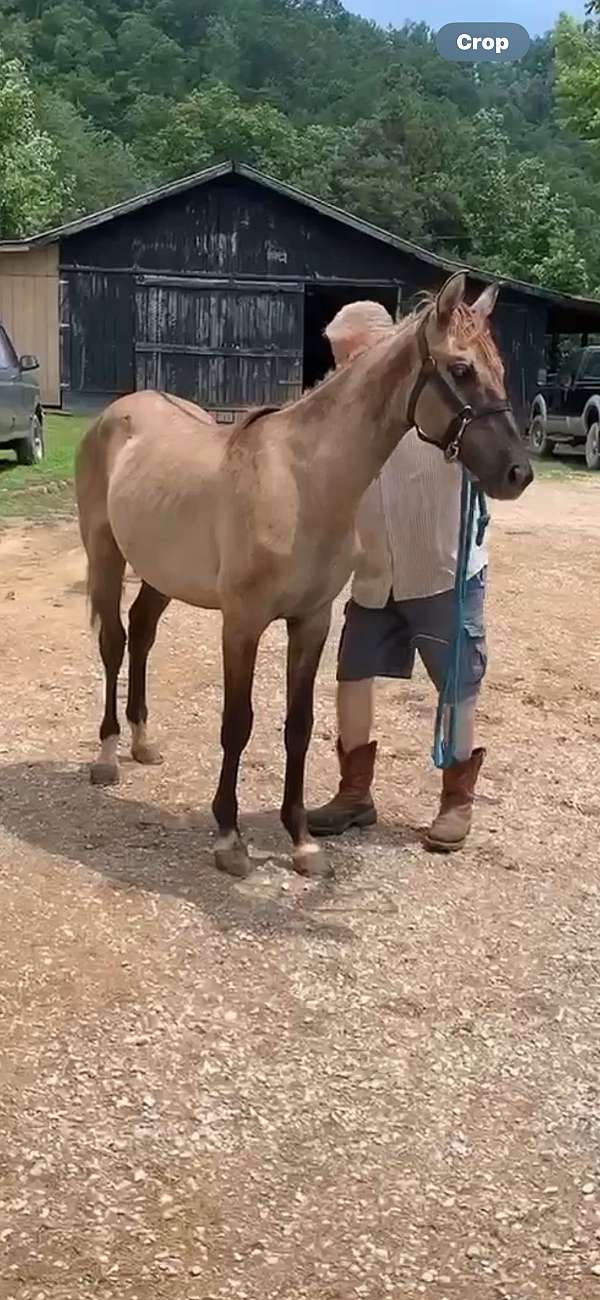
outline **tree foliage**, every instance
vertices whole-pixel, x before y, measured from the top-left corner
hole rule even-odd
[[[563,116],[568,126],[585,139],[600,143],[600,30],[596,24],[580,25],[566,15],[562,15],[557,25],[556,54],[558,81],[558,97]]]
[[[28,86],[28,127],[11,141],[24,167],[15,167],[2,227],[13,232],[46,223],[53,205],[65,217],[112,203],[137,189],[199,170],[226,157],[243,160],[448,256],[571,291],[591,292],[600,285],[600,39],[595,25],[562,18],[555,33],[534,41],[518,64],[464,66],[439,59],[429,27],[417,21],[386,31],[346,11],[339,0],[0,0],[2,43],[20,84]],[[16,123],[14,114],[0,123],[0,150]],[[14,189],[16,171],[35,192],[20,198]]]
[[[18,235],[48,224],[60,211],[68,192],[66,185],[60,186],[56,169],[57,149],[49,135],[39,127],[36,118],[34,94],[22,62],[15,58],[7,59],[0,48],[0,236]]]

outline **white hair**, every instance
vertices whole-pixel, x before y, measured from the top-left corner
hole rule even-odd
[[[332,350],[336,364],[348,361],[360,352],[371,346],[394,327],[394,322],[390,314],[382,304],[374,301],[365,300],[347,304],[341,308],[324,331]]]

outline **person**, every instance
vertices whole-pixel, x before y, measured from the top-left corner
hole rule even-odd
[[[357,519],[359,548],[338,652],[337,693],[339,788],[333,799],[309,812],[309,829],[314,836],[328,836],[376,823],[377,813],[371,790],[374,777],[377,743],[372,737],[374,724],[374,678],[411,678],[417,651],[438,693],[443,687],[454,629],[454,592],[460,520],[461,465],[446,461],[440,450],[423,442],[414,429],[406,433],[361,501]],[[484,611],[488,557],[486,541],[478,546],[475,530],[468,565],[460,697],[455,737],[455,762],[443,771],[440,807],[426,834],[426,843],[431,849],[448,852],[462,848],[470,831],[475,788],[485,751],[474,744],[476,706],[487,663]],[[344,305],[326,329],[336,367],[347,363],[396,326],[382,304],[364,301]]]

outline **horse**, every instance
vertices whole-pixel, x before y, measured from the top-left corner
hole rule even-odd
[[[221,731],[222,765],[212,809],[217,825],[215,865],[235,877],[246,877],[252,865],[238,826],[237,784],[240,761],[252,730],[252,685],[259,639],[272,620],[285,619],[288,633],[285,739],[286,761],[281,819],[291,838],[293,867],[305,876],[328,876],[328,864],[308,832],[304,800],[305,761],[312,731],[314,682],[330,623],[332,602],[348,582],[353,567],[355,514],[362,495],[404,433],[412,427],[450,459],[460,460],[490,497],[516,499],[534,478],[506,396],[503,366],[488,325],[500,286],[490,284],[470,307],[465,303],[465,274],[450,276],[438,295],[406,317],[380,341],[286,407],[252,409],[227,431],[192,403],[161,392],[143,391],[115,400],[84,434],[76,462],[76,493],[81,536],[88,560],[88,593],[105,674],[105,703],[98,758],[91,766],[91,781],[102,785],[119,781],[117,683],[127,641],[120,613],[125,565],[127,561],[142,583],[129,615],[129,677],[126,715],[132,731],[132,757],[143,764],[161,761],[147,734],[146,667],[160,617],[172,599],[221,612],[224,694]]]

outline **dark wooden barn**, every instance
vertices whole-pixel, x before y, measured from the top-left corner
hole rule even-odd
[[[97,408],[117,394],[144,387],[166,389],[196,400],[225,419],[251,404],[284,402],[321,378],[332,362],[322,331],[340,305],[360,297],[377,298],[394,314],[407,308],[420,290],[436,288],[456,265],[240,164],[225,163],[33,239],[0,246],[0,307],[1,311],[2,253],[39,253],[41,245],[57,245],[57,338],[63,405]],[[507,362],[510,394],[516,409],[524,419],[551,335],[568,331],[580,334],[600,329],[600,303],[571,298],[517,282],[505,282],[495,318],[496,332]],[[470,286],[474,294],[491,277],[469,270]],[[26,260],[16,259],[25,274]]]

